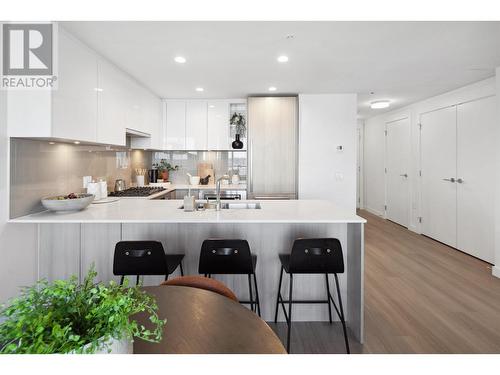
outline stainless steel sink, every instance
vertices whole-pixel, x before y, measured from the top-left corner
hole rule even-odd
[[[221,203],[221,209],[261,209],[261,206],[259,202],[254,202],[256,203]]]
[[[261,209],[261,205],[260,202],[251,203],[247,202],[231,203],[222,202],[224,203],[221,203],[221,209],[225,210],[238,209],[236,210],[243,209]],[[197,211],[202,211],[208,209],[216,209],[215,202],[211,202],[209,203],[197,203],[196,206]],[[183,205],[178,208],[180,209],[184,209],[184,205]]]

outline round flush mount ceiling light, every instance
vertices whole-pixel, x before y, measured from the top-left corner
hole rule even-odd
[[[181,56],[176,56],[174,59],[175,62],[182,64],[186,62],[186,58],[185,58]]]
[[[205,90],[201,87],[197,87],[195,90],[198,92],[202,92]]]
[[[269,87],[268,90],[272,92],[277,90],[277,88],[273,86]]]
[[[281,63],[285,63],[288,62],[289,59],[288,56],[284,55],[280,55],[277,59],[277,61]]]
[[[377,101],[374,101],[370,103],[371,110],[372,109],[382,109],[387,108],[390,106],[390,102],[387,100],[381,100]]]

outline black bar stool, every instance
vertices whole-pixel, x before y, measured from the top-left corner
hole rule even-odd
[[[251,253],[249,245],[246,240],[230,239],[208,239],[203,242],[200,255],[199,266],[199,273],[209,277],[213,274],[248,274],[248,280],[250,299],[249,301],[238,301],[243,304],[250,304],[252,311],[257,311],[258,315],[261,316],[259,296],[255,271],[257,259],[257,255]],[[252,275],[255,287],[255,299],[253,298],[252,281]]]
[[[350,353],[349,345],[342,302],[337,274],[344,272],[344,266],[342,249],[340,241],[334,238],[322,238],[318,239],[299,239],[295,240],[292,248],[291,254],[279,254],[279,258],[281,263],[281,268],[275,314],[275,322],[277,322],[279,306],[281,304],[286,321],[288,325],[287,338],[287,351],[290,352],[290,344],[292,321],[292,304],[297,303],[301,304],[306,303],[323,303],[328,304],[329,318],[330,323],[332,323],[332,312],[331,305],[333,305],[341,321],[343,329],[345,344],[347,353]],[[327,300],[293,300],[293,274],[325,274]],[[289,300],[283,300],[281,293],[281,288],[283,272],[290,274],[289,296]],[[338,300],[338,308],[330,292],[328,275],[333,274],[335,281]],[[288,303],[288,315],[285,307],[285,303]]]
[[[116,244],[115,248],[113,266],[113,274],[121,276],[120,285],[122,285],[126,275],[137,275],[136,286],[139,282],[140,275],[165,275],[165,281],[179,266],[181,275],[183,275],[182,261],[185,254],[165,254],[164,249],[160,241],[121,241]]]

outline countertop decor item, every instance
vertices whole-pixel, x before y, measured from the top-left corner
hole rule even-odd
[[[120,191],[122,191],[126,189],[126,184],[124,180],[122,179],[117,179],[115,182],[115,186],[114,190],[115,192]]]
[[[211,175],[210,174],[205,177],[200,179],[200,184],[203,185],[208,185]]]
[[[94,194],[78,194],[72,193],[65,196],[55,196],[43,198],[41,200],[42,205],[48,210],[53,211],[77,211],[85,209],[89,205],[91,204],[94,199]]]
[[[176,171],[180,168],[179,167],[178,165],[173,166],[165,159],[161,159],[159,164],[158,165],[158,169],[160,173],[160,177],[165,181],[163,182],[167,182],[169,178],[169,172],[172,171]]]
[[[78,278],[73,276],[67,280],[57,280],[51,283],[45,280],[40,281],[31,287],[24,288],[20,296],[11,300],[8,306],[0,308],[0,315],[6,319],[0,323],[0,353],[9,354],[45,354],[56,353],[89,354],[101,352],[112,352],[121,346],[120,353],[125,353],[134,337],[147,341],[157,343],[161,341],[165,320],[160,319],[157,313],[158,307],[153,297],[143,291],[138,287],[129,287],[127,280],[122,286],[112,281],[107,284],[94,282],[97,274],[92,266],[82,283],[78,283]],[[139,323],[135,318],[139,312],[148,321],[146,329],[144,322]],[[127,340],[129,345],[122,345]]]

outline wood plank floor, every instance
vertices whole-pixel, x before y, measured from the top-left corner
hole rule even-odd
[[[426,237],[414,233],[394,223],[380,218],[365,211],[358,213],[368,220],[365,230],[365,344],[361,345],[352,339],[351,352],[356,353],[500,353],[500,279],[492,277],[490,265]],[[341,325],[337,324],[303,322],[295,323],[292,339],[292,353],[344,353]],[[270,325],[284,341],[286,331],[285,324]]]

